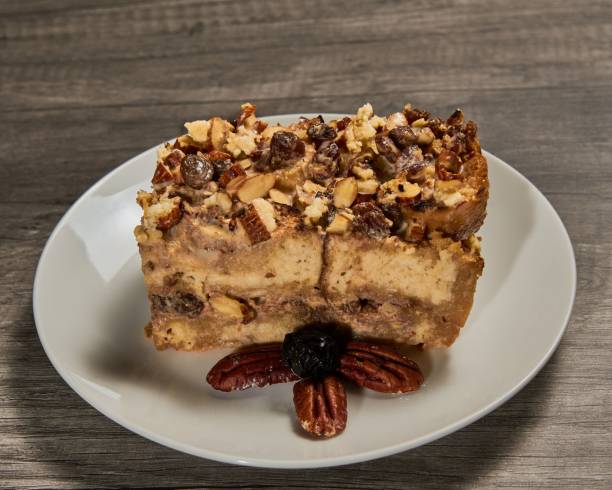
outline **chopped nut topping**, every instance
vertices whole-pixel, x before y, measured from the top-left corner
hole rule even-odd
[[[392,234],[408,241],[417,241],[436,232],[445,232],[445,226],[454,222],[447,212],[467,201],[482,199],[486,175],[481,180],[472,177],[474,159],[482,158],[476,123],[465,120],[463,113],[458,109],[446,121],[409,105],[385,118],[375,116],[370,103],[360,107],[354,116],[326,122],[321,117],[303,118],[288,126],[270,126],[257,118],[254,104],[242,104],[240,113],[234,125],[218,117],[186,123],[187,133],[159,149],[153,179],[153,192],[140,194],[138,199],[145,212],[138,240],[173,237],[165,232],[178,225],[183,216],[205,218],[218,229],[230,233],[244,229],[252,244],[269,239],[270,233],[284,222],[275,213],[301,215],[304,226],[316,226],[330,233],[360,232],[378,238]]]
[[[260,198],[256,198],[250,203],[256,210],[259,217],[268,231],[269,232],[275,231],[277,227],[275,215],[275,211],[273,205],[268,201],[264,199]]]
[[[403,179],[393,179],[388,181],[381,186],[379,192],[378,201],[384,204],[405,202],[404,203],[410,202],[420,194],[421,190],[419,184],[411,183]]]
[[[357,195],[358,187],[357,181],[352,177],[348,177],[337,182],[334,189],[334,205],[338,208],[349,208],[353,203]]]
[[[232,165],[225,171],[223,173],[219,178],[219,185],[222,187],[226,187],[229,183],[238,177],[242,176],[246,177],[246,173],[243,168],[240,164],[237,163]]]
[[[304,209],[304,220],[306,224],[313,225],[318,223],[319,221],[328,210],[328,206],[325,199],[318,197],[313,200],[313,202]]]
[[[210,122],[205,120],[197,120],[199,121],[188,122],[184,125],[188,132],[189,137],[195,142],[201,144],[206,144],[209,140]]]
[[[369,179],[362,181],[361,180],[357,182],[358,190],[358,194],[374,194],[378,191],[379,183],[376,179]]]
[[[226,191],[229,195],[233,197],[238,191],[244,182],[247,178],[246,175],[239,175],[228,182],[225,187]]]
[[[244,125],[245,121],[255,115],[256,110],[256,106],[250,103],[245,103],[241,105],[241,112],[236,121],[236,125],[239,126]]]
[[[240,157],[242,155],[249,156],[254,152],[257,146],[260,136],[256,131],[249,129],[244,126],[240,126],[235,133],[232,132],[228,133],[227,142],[224,148],[236,158]]]
[[[221,192],[216,192],[204,200],[204,204],[206,207],[217,206],[221,208],[224,213],[229,213],[232,208],[232,201],[228,194]]]
[[[328,233],[340,234],[344,233],[349,230],[351,224],[351,220],[345,216],[341,214],[336,214],[332,221],[326,229]]]
[[[291,206],[293,203],[293,197],[283,192],[273,188],[274,189],[270,189],[269,194],[271,200],[276,203]]]
[[[248,203],[257,198],[265,196],[274,185],[276,178],[274,174],[257,174],[246,179],[239,188],[237,192],[237,196],[243,203]]]
[[[245,230],[250,241],[253,245],[267,240],[271,238],[271,235],[262,218],[253,204],[249,204],[246,208],[244,215],[238,219]]]
[[[156,228],[162,231],[168,230],[178,223],[182,216],[182,212],[180,208],[181,201],[180,197],[169,198],[166,196],[162,196],[158,202],[149,205],[144,208],[144,225],[148,228]]]
[[[215,117],[210,120],[210,140],[212,145],[215,150],[223,150],[227,141],[228,135],[231,129],[233,129],[232,125],[218,117]]]

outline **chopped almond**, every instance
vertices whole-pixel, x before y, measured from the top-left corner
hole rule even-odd
[[[242,183],[237,192],[237,195],[240,200],[245,203],[249,203],[257,198],[265,196],[274,185],[276,179],[275,175],[270,173],[271,174],[259,174],[249,177]]]
[[[358,184],[354,177],[348,177],[337,182],[334,191],[334,205],[338,208],[347,208],[351,206],[357,196],[358,190]]]
[[[293,202],[293,197],[277,189],[273,188],[274,189],[270,189],[269,194],[271,200],[276,203],[291,206]]]

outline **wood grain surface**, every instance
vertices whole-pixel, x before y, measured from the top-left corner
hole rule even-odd
[[[256,488],[444,488],[503,487],[612,488],[612,1],[505,1],[429,0],[405,2],[389,0],[191,1],[140,1],[22,0],[0,2],[0,485],[7,488],[161,487]],[[429,445],[377,461],[336,468],[305,471],[266,470],[231,466],[184,455],[143,439],[105,418],[71,391],[49,363],[38,340],[32,316],[32,284],[36,264],[47,237],[70,204],[94,182],[129,157],[176,134],[183,121],[214,115],[234,116],[241,101],[256,102],[259,115],[295,112],[346,112],[370,100],[378,112],[392,111],[408,101],[444,115],[458,105],[480,124],[483,146],[521,171],[550,199],[568,228],[576,252],[579,286],[570,326],[556,354],[536,378],[508,403],[473,425]]]

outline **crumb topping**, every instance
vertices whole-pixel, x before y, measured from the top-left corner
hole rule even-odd
[[[476,124],[465,120],[462,111],[458,109],[445,121],[409,104],[402,110],[385,117],[376,116],[370,103],[359,108],[354,116],[326,122],[321,116],[312,119],[302,118],[288,127],[277,125],[271,126],[257,118],[254,104],[245,103],[233,124],[218,117],[184,123],[187,133],[158,149],[152,192],[140,192],[137,200],[144,211],[139,240],[144,240],[148,231],[168,232],[186,215],[223,228],[230,233],[242,227],[253,243],[269,239],[278,227],[278,220],[288,213],[301,216],[302,225],[330,233],[362,233],[379,240],[394,235],[410,242],[432,239],[434,233],[445,233],[443,215],[480,198],[487,176],[475,176],[472,163],[481,153]],[[470,249],[476,249],[477,243],[471,238]]]

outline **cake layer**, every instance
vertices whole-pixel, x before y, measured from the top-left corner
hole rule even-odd
[[[282,340],[286,333],[310,322],[338,322],[349,326],[357,336],[381,338],[409,344],[423,344],[429,347],[448,346],[455,340],[471,308],[476,282],[482,271],[483,263],[478,251],[479,242],[476,238],[461,242],[439,237],[417,245],[405,243],[393,236],[381,241],[365,236],[339,236],[283,230],[265,242],[245,248],[238,246],[228,253],[222,242],[198,242],[206,252],[203,256],[191,251],[196,242],[192,234],[187,250],[182,248],[186,240],[171,241],[156,239],[141,247],[152,306],[152,338],[158,348],[172,347],[179,350],[199,350]],[[206,260],[211,257],[226,264],[245,262],[259,267],[247,267],[246,282],[239,273],[221,274],[222,281],[205,273],[209,270]],[[183,229],[189,226],[182,222],[177,227],[176,237],[183,237]],[[175,255],[169,260],[169,248]]]

